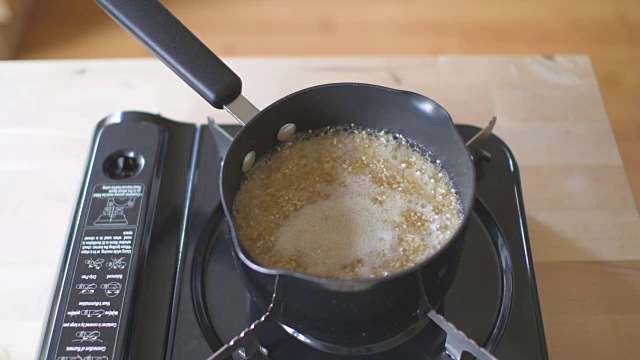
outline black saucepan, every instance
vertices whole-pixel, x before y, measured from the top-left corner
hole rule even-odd
[[[394,346],[410,337],[428,321],[425,315],[430,305],[437,306],[451,285],[457,269],[463,245],[463,234],[472,206],[475,188],[474,167],[467,149],[459,136],[447,111],[435,102],[419,94],[366,84],[342,83],[321,85],[296,92],[259,111],[242,96],[240,78],[206,47],[164,7],[157,0],[96,0],[99,5],[214,107],[227,110],[246,125],[234,139],[224,159],[221,176],[221,193],[234,247],[234,256],[247,288],[257,303],[266,310],[273,303],[270,315],[292,334],[311,345],[330,352],[358,354],[376,352]],[[277,135],[283,125],[294,123],[298,132],[334,125],[351,124],[402,134],[441,162],[459,194],[464,215],[462,225],[452,240],[437,253],[413,268],[382,278],[367,280],[330,280],[288,271],[265,268],[254,261],[244,250],[238,241],[231,216],[232,203],[243,179],[243,161],[252,151],[258,159],[278,145]]]

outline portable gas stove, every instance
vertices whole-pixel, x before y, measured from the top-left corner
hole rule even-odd
[[[174,122],[149,113],[124,112],[111,115],[98,124],[85,177],[79,197],[39,359],[72,360],[153,359],[206,359],[245,329],[262,315],[253,304],[240,279],[231,256],[232,249],[220,203],[219,187],[220,155],[215,138],[226,135],[201,125]],[[548,359],[528,236],[518,166],[509,147],[492,134],[477,152],[487,158],[477,161],[477,198],[469,225],[462,261],[454,284],[438,309],[448,320],[500,359]],[[305,344],[303,335],[270,321],[250,341],[257,346],[255,359],[354,359],[354,356],[330,354]],[[425,328],[403,344],[379,353],[357,356],[358,360],[379,359],[447,359],[444,342],[453,340],[431,321]],[[482,129],[458,124],[457,129],[466,141]],[[233,137],[240,126],[222,125],[222,129]],[[249,348],[232,354],[237,360],[249,355]]]

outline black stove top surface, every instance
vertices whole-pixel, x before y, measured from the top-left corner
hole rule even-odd
[[[492,136],[484,148],[492,155],[490,161],[480,160],[477,167],[478,184],[476,201],[466,237],[462,260],[455,282],[438,310],[451,322],[499,358],[512,359],[546,359],[547,355],[526,226],[518,168],[512,153],[499,138]],[[220,203],[217,191],[217,167],[205,175],[207,181],[196,186],[193,199],[195,208],[210,207],[211,211],[206,221],[195,223],[185,249],[186,259],[181,282],[181,299],[177,314],[172,351],[174,358],[204,358],[237,335],[262,315],[255,308],[236,271],[231,254],[231,244],[222,210],[211,205]],[[267,349],[269,359],[352,359],[354,357],[334,355],[312,348],[291,336],[274,321],[259,333],[259,343]],[[443,353],[445,335],[435,324],[431,323],[410,340],[393,349],[377,354],[358,356],[358,359],[439,359]],[[471,126],[457,125],[460,133],[466,141],[481,129]],[[209,157],[215,150],[208,133],[203,133],[201,142]],[[222,126],[226,131],[233,135],[239,130],[240,126]]]
[[[206,359],[260,316],[241,282],[231,256],[231,245],[220,203],[219,188],[220,155],[212,135],[206,126],[170,121],[159,116],[138,112],[121,112],[110,115],[97,126],[86,172],[43,339],[40,359],[70,360],[155,359]],[[492,134],[484,147],[492,159],[477,161],[477,195],[466,237],[461,265],[454,283],[438,309],[449,321],[500,359],[538,360],[548,358],[529,242],[518,168],[513,155],[505,143]],[[432,323],[406,342],[392,349],[372,355],[340,356],[316,350],[296,339],[272,321],[259,331],[258,340],[270,359],[444,359],[444,333]],[[458,125],[457,129],[466,140],[480,131],[478,127]],[[222,126],[229,134],[236,134],[240,126]]]

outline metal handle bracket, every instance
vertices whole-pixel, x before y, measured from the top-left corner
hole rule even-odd
[[[484,146],[491,135],[497,119],[495,115],[490,121],[488,125],[476,134],[469,140],[467,141],[466,145],[470,153],[473,160],[484,159],[488,160],[491,158],[491,154],[487,152],[484,148]]]
[[[268,350],[260,345],[257,334],[260,329],[265,326],[270,317],[271,311],[275,302],[279,277],[276,276],[271,302],[265,313],[257,320],[213,354],[206,360],[225,360],[232,356],[234,360],[247,359],[251,359],[259,353],[268,359]]]
[[[427,316],[431,319],[446,332],[445,351],[453,360],[461,360],[463,353],[467,352],[474,356],[477,360],[498,360],[485,349],[481,347],[474,341],[440,315],[433,310],[427,312]]]

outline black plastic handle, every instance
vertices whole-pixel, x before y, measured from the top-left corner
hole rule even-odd
[[[242,83],[240,78],[220,59],[209,49],[168,10],[158,0],[95,0],[102,8],[108,14],[118,23],[131,34],[210,104],[219,109],[228,104],[241,94]]]

